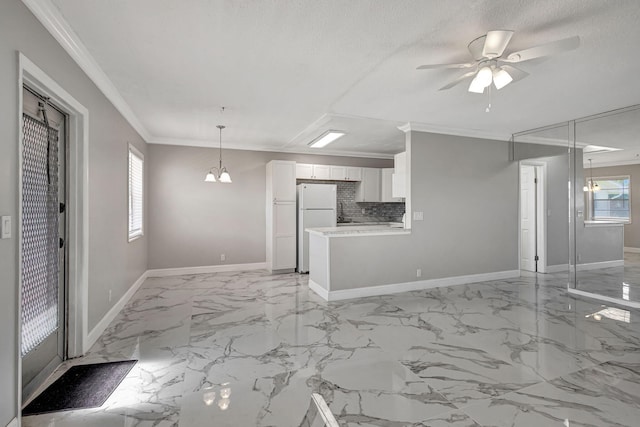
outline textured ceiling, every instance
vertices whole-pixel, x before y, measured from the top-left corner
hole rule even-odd
[[[401,150],[396,123],[416,122],[442,128],[501,136],[640,102],[638,43],[640,39],[640,3],[636,0],[544,0],[426,1],[326,0],[322,1],[176,0],[51,0],[152,136],[154,142],[205,145],[217,142],[216,124],[225,123],[225,147],[300,151],[327,126],[339,124],[351,135],[329,146],[331,151],[377,155]],[[464,84],[445,92],[437,89],[460,74],[459,70],[415,70],[418,64],[468,60],[467,43],[492,29],[516,30],[507,52],[576,35],[583,41],[579,49],[564,54],[520,64],[531,76],[493,93],[491,113],[486,113],[487,96],[468,93]],[[378,129],[383,138],[373,138],[368,129]],[[219,107],[227,107],[222,118]]]

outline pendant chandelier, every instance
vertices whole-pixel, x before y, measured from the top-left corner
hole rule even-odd
[[[220,132],[219,142],[220,140],[219,151],[219,167],[212,167],[207,174],[204,181],[209,182],[232,183],[231,177],[226,168],[222,164],[222,130],[226,127],[223,125],[216,125]]]
[[[590,178],[588,184],[583,187],[583,191],[586,192],[596,192],[600,190],[600,188],[598,184],[594,182],[593,178],[592,169],[592,159],[587,159],[589,160],[590,170]]]

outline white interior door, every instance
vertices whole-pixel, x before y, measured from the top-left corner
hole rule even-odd
[[[520,268],[523,270],[536,272],[536,202],[535,167],[528,165],[520,165],[520,240],[521,244],[520,257]]]

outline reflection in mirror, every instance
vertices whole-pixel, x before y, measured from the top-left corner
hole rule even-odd
[[[575,248],[577,260],[576,289],[586,292],[625,301],[640,302],[640,216],[640,136],[640,106],[628,108],[575,121],[575,145],[582,150],[582,156],[578,158],[585,172],[581,182],[576,182],[582,189],[582,197],[576,196],[576,205],[581,204],[584,208],[584,219],[582,228],[577,220]]]
[[[567,183],[569,179],[568,128],[567,123],[514,135],[512,147],[512,160],[519,162],[520,174],[519,185],[520,196],[519,217],[520,270],[526,272],[568,274],[569,254],[569,226],[567,219],[569,204],[567,193]]]

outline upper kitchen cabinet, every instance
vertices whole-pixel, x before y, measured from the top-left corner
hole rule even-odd
[[[295,169],[296,175],[294,176],[298,179],[310,179],[327,180],[331,180],[331,166],[327,165],[318,165],[297,163]]]
[[[267,185],[271,187],[271,198],[275,201],[296,201],[296,163],[292,161],[279,161],[275,160],[267,163],[268,181]]]
[[[381,202],[388,203],[395,203],[404,202],[404,199],[400,197],[393,197],[392,192],[392,179],[394,172],[394,168],[385,168],[381,170]]]
[[[342,181],[361,181],[362,177],[362,168],[356,167],[335,166],[331,166],[331,180]]]
[[[395,154],[394,159],[394,171],[392,175],[392,197],[397,198],[406,198],[407,162],[406,152]]]
[[[362,174],[361,182],[356,187],[356,191],[355,202],[381,202],[381,169],[375,168],[361,168]]]

